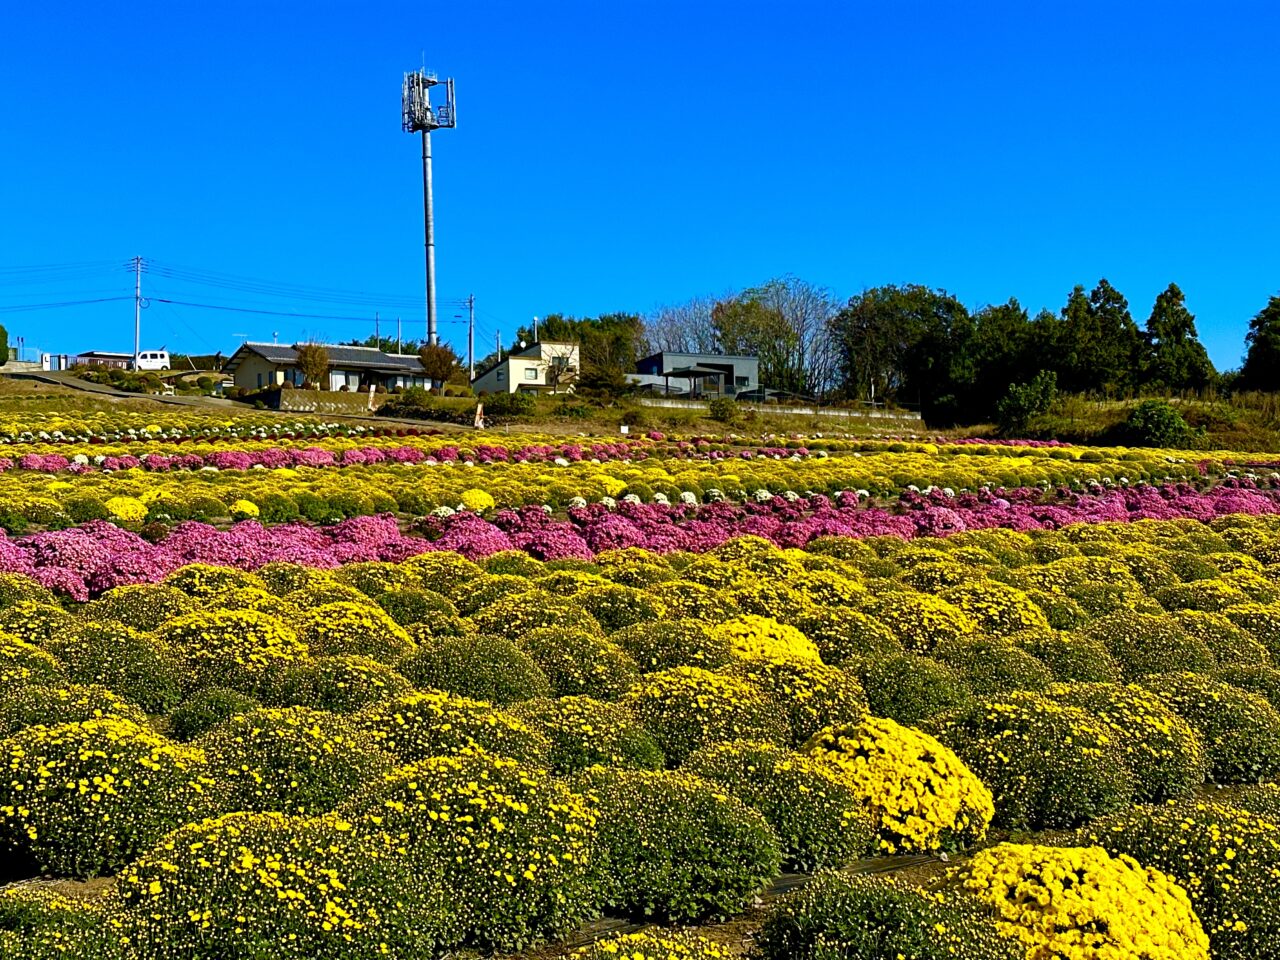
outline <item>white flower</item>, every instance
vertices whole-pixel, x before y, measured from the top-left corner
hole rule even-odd
[[[453,508],[446,505],[442,505],[437,507],[431,511],[431,516],[443,519],[454,515],[457,511]]]
[[[627,494],[622,499],[623,502],[633,504],[639,504],[643,502],[637,494]]]
[[[943,492],[945,496],[952,498],[956,496],[955,490],[949,487],[944,487]]]
[[[617,502],[613,497],[607,496],[601,497],[600,503],[609,509],[615,509],[617,506]]]
[[[81,466],[87,466],[89,463],[89,459],[87,455],[83,454],[77,454],[72,457],[72,463]]]
[[[685,490],[680,493],[680,502],[687,505],[695,505],[699,502],[697,496],[693,492]]]
[[[571,508],[585,508],[587,505],[587,500],[580,496],[573,496],[568,502],[568,506]]]
[[[766,489],[762,488],[758,488],[754,493],[753,496],[756,501],[762,503],[767,502],[773,499],[773,494]]]
[[[655,493],[653,499],[654,503],[662,505],[670,505],[670,501],[667,495],[660,491]]]
[[[547,504],[542,504],[541,507],[544,512],[549,515],[553,512],[553,508]]]
[[[869,491],[865,489],[860,488],[855,491],[855,495],[860,499],[867,499],[871,496]]]
[[[554,463],[558,466],[569,466],[569,461],[562,457],[558,457],[554,459]]]
[[[793,490],[788,489],[783,492],[782,496],[789,502],[795,502],[801,499],[800,494]]]
[[[705,492],[705,496],[708,502],[724,502],[726,498],[723,492],[717,488],[708,488]]]

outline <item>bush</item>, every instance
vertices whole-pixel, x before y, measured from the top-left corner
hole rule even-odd
[[[1026,630],[1049,631],[1050,624],[1041,608],[1023,591],[997,581],[985,580],[958,585],[941,593],[942,598],[968,615],[982,631],[994,636],[1005,637]]]
[[[531,655],[506,638],[480,635],[473,637],[443,637],[399,663],[399,669],[415,686],[434,688],[474,699],[501,705],[551,695],[551,683]]]
[[[996,913],[998,929],[1024,946],[1029,957],[1105,956],[1135,960],[1209,960],[1209,941],[1185,890],[1161,871],[1124,856],[1115,858],[1099,847],[1083,849],[1004,843],[979,852],[962,867],[957,879],[961,886]]]
[[[142,631],[154,630],[167,621],[197,609],[198,605],[190,596],[174,587],[161,584],[138,584],[116,587],[106,592],[83,608],[81,615],[86,619],[97,621],[115,621]]]
[[[1223,613],[1233,624],[1251,634],[1267,651],[1272,656],[1280,659],[1280,604],[1272,603],[1248,603],[1228,607]]]
[[[1213,957],[1265,960],[1280,958],[1280,887],[1273,881],[1280,872],[1280,826],[1231,806],[1205,801],[1189,801],[1182,804],[1136,808],[1104,818],[1079,831],[1076,843],[1101,846],[1113,855],[1128,855],[1142,865],[1164,871],[1186,890],[1210,940]]]
[[[408,694],[393,700],[372,704],[352,716],[356,726],[371,733],[380,746],[402,763],[412,763],[432,757],[482,750],[526,762],[541,763],[549,751],[547,740],[514,717],[485,703],[444,693],[428,691]]]
[[[277,689],[271,693],[271,705],[288,706],[302,706],[339,714],[352,713],[368,705],[404,695],[412,691],[412,684],[401,674],[389,667],[367,657],[343,655],[298,662],[285,671]]]
[[[862,686],[854,676],[838,668],[807,660],[754,658],[735,662],[726,672],[745,678],[770,698],[786,718],[790,731],[791,746],[799,746],[824,727],[856,722],[867,713],[867,701]]]
[[[356,823],[356,832],[391,850],[404,849],[417,872],[440,880],[456,913],[459,943],[510,952],[542,938],[566,934],[593,915],[597,902],[594,880],[598,865],[594,834],[595,816],[586,803],[540,769],[524,766],[510,759],[482,754],[435,758],[395,771],[345,804],[342,813]]]
[[[48,646],[65,667],[67,676],[76,683],[104,686],[149,713],[167,713],[181,698],[179,666],[172,654],[147,635],[118,622],[100,623],[80,623],[73,629],[62,633]]]
[[[606,633],[611,634],[631,625],[659,620],[667,616],[667,606],[654,596],[640,589],[616,584],[606,586],[592,587],[582,591],[575,596],[575,601],[597,620]]]
[[[997,421],[1001,432],[1007,436],[1026,430],[1032,420],[1049,412],[1057,398],[1057,376],[1055,371],[1040,370],[1029,383],[1016,383],[1010,385],[1005,395],[997,404]]]
[[[55,725],[107,718],[129,721],[143,726],[146,722],[146,714],[104,687],[73,684],[62,686],[33,684],[12,688],[0,702],[0,740],[26,727]]]
[[[546,763],[557,774],[569,774],[595,765],[643,769],[662,768],[663,755],[653,738],[628,711],[616,704],[596,700],[586,696],[568,696],[557,699],[545,698],[525,701],[511,708],[512,715],[546,738],[551,745]]]
[[[466,613],[455,592],[466,585],[486,579],[482,568],[458,554],[450,552],[430,552],[412,557],[400,564],[401,568],[416,575],[424,588],[452,599],[462,612]]]
[[[1034,656],[1048,667],[1055,680],[1063,682],[1117,682],[1120,678],[1120,671],[1103,643],[1076,635],[1056,633],[1046,634],[1028,633],[1013,636],[1009,639],[1017,646]]]
[[[975,902],[955,894],[933,895],[901,880],[828,871],[779,902],[766,917],[756,941],[756,954],[763,960],[853,960],[1024,960],[1026,953],[1015,941],[1003,937]]]
[[[604,905],[626,915],[673,922],[689,922],[741,913],[755,893],[778,874],[780,862],[779,843],[765,819],[757,812],[703,780],[684,772],[630,771],[598,767],[581,774],[575,785],[598,810],[597,829],[605,860],[600,882]]]
[[[614,934],[587,946],[575,949],[570,956],[575,960],[617,960],[624,957],[628,960],[731,960],[738,955],[726,945],[692,933],[661,929],[649,929],[638,932]]]
[[[68,896],[46,883],[28,883],[0,890],[0,955],[9,960],[120,960],[122,952],[118,934],[109,921],[104,900]]]
[[[1219,667],[1263,665],[1269,663],[1270,659],[1267,648],[1251,635],[1222,614],[1195,610],[1179,610],[1169,615],[1188,635],[1204,643]]]
[[[1280,773],[1280,713],[1261,696],[1197,674],[1181,672],[1147,676],[1142,682],[1196,729],[1205,743],[1210,765],[1208,780],[1220,784],[1251,783],[1270,778]]]
[[[336,602],[321,605],[307,612],[297,622],[298,637],[316,656],[350,654],[369,657],[380,662],[390,663],[413,652],[414,643],[400,625],[378,607]]]
[[[159,641],[173,651],[181,664],[186,690],[191,691],[210,686],[222,686],[252,695],[264,693],[275,680],[275,674],[307,655],[307,648],[293,632],[265,614],[252,611],[193,612],[168,622],[155,635]]]
[[[439,880],[384,852],[381,844],[352,836],[349,823],[330,817],[306,820],[272,814],[237,813],[179,828],[122,873],[117,886],[122,930],[141,957],[161,959],[270,957],[274,960],[372,960],[384,956],[439,956],[457,937],[450,899]]]
[[[617,699],[639,678],[639,671],[634,661],[616,644],[592,631],[566,627],[551,627],[534,630],[523,637],[520,643],[549,679],[553,696],[585,695],[607,700]]]
[[[458,613],[457,608],[446,598],[428,590],[409,588],[401,588],[377,595],[376,602],[396,623],[402,626],[432,620],[435,616],[443,615],[456,617]]]
[[[1271,666],[1255,665],[1246,666],[1230,666],[1218,671],[1214,678],[1238,688],[1261,696],[1276,709],[1280,711],[1280,669]]]
[[[823,866],[838,866],[871,853],[876,841],[876,826],[864,806],[861,797],[834,772],[810,758],[772,744],[738,741],[700,749],[687,759],[682,769],[717,785],[765,817],[780,841],[784,866],[807,872]]]
[[[737,419],[738,409],[735,401],[727,397],[716,397],[709,402],[709,415],[711,419],[726,424],[732,424]]]
[[[196,599],[205,599],[226,591],[239,588],[266,589],[266,584],[255,574],[233,568],[200,563],[185,566],[167,576],[162,583]]]
[[[863,659],[887,657],[902,652],[902,646],[889,628],[872,617],[857,611],[837,608],[813,610],[795,622],[795,626],[815,644],[824,662],[837,666],[846,667],[856,664]]]
[[[964,707],[972,701],[972,694],[953,669],[930,658],[902,653],[895,656],[871,661],[864,666],[861,677],[871,714],[888,718],[907,726],[915,725],[935,715]]]
[[[992,795],[951,751],[929,735],[883,718],[867,717],[860,724],[830,728],[816,734],[802,751],[835,772],[867,804],[877,823],[879,850],[890,853],[959,848],[982,838],[992,817]]]
[[[367,561],[347,564],[332,572],[333,578],[339,582],[355,588],[368,597],[375,598],[387,592],[405,589],[414,589],[420,587],[420,579],[413,571],[393,563],[378,561]]]
[[[817,663],[821,661],[817,648],[801,631],[769,617],[752,614],[746,614],[715,625],[711,628],[714,635],[726,641],[735,657],[747,658],[794,659]]]
[[[207,809],[207,790],[211,785],[202,751],[181,746],[127,720],[108,718],[54,726],[29,727],[0,742],[0,767],[6,771],[0,782],[0,834],[10,846],[30,855],[43,870],[62,876],[89,877],[114,873],[178,824],[202,817]]]
[[[0,631],[39,646],[45,646],[54,637],[77,624],[76,618],[60,606],[29,601],[21,601],[0,610]]]
[[[1038,659],[1007,642],[980,636],[947,641],[938,645],[933,652],[935,658],[955,671],[966,688],[978,697],[1020,690],[1041,691],[1052,682],[1052,674]]]
[[[642,672],[652,672],[680,666],[695,666],[713,671],[729,662],[732,651],[728,639],[712,631],[706,624],[693,620],[660,620],[635,624],[610,635],[609,639],[629,654]]]
[[[995,804],[994,822],[998,827],[1034,829],[1070,827],[1125,806],[1132,800],[1136,787],[1134,775],[1127,766],[1124,749],[1108,725],[1081,710],[1032,693],[1019,693],[996,699],[979,700],[964,711],[934,719],[925,727],[952,750],[991,789]]]
[[[293,815],[313,816],[329,812],[373,779],[386,775],[393,761],[378,748],[373,737],[333,714],[301,707],[260,709],[234,716],[204,735],[197,744],[204,749],[218,786],[216,792],[221,809],[229,811],[278,812]]]
[[[1196,672],[1210,672],[1214,666],[1213,656],[1203,642],[1187,634],[1173,618],[1163,615],[1148,615],[1133,613],[1116,613],[1098,620],[1083,631],[1086,637],[1103,644],[1119,667],[1125,679],[1132,680],[1148,674],[1184,669]]]
[[[976,626],[972,619],[960,609],[942,599],[923,594],[902,593],[898,594],[882,594],[867,612],[886,626],[904,648],[912,652],[927,653],[940,642],[976,633]]]
[[[233,690],[215,687],[202,690],[181,704],[169,717],[169,731],[176,740],[183,742],[191,741],[231,717],[258,709],[261,705],[257,700]]]
[[[1128,445],[1163,448],[1181,448],[1189,445],[1193,432],[1179,411],[1166,400],[1148,399],[1140,402],[1134,407],[1124,425],[1122,431]]]
[[[621,701],[653,736],[671,765],[680,765],[693,751],[708,745],[742,739],[784,743],[789,735],[786,725],[775,705],[750,682],[741,678],[717,674],[695,667],[679,667],[652,673],[640,679]]]
[[[737,605],[709,586],[684,580],[675,580],[650,586],[646,591],[666,606],[670,619],[697,619],[711,624],[738,616],[741,612]]]
[[[12,635],[0,632],[0,695],[12,687],[35,683],[61,684],[67,681],[62,665],[48,652]]]

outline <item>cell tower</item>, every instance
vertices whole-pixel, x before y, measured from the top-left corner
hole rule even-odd
[[[431,132],[437,129],[456,127],[456,119],[453,78],[439,80],[434,73],[423,70],[405,74],[402,87],[402,129],[407,133],[421,133],[422,145],[426,286],[427,336],[428,344],[435,345],[438,341],[436,310],[432,178]],[[445,87],[445,103],[432,107],[430,89],[443,83]]]

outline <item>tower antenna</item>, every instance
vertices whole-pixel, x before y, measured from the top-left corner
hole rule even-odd
[[[405,75],[402,86],[402,129],[407,133],[421,133],[422,152],[426,290],[426,326],[428,343],[435,346],[438,341],[436,311],[431,135],[432,130],[456,127],[456,115],[453,78],[440,80],[425,68]],[[433,107],[430,93],[432,86],[445,85],[445,102]]]

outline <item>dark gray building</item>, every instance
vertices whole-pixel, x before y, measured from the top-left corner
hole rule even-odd
[[[759,360],[754,357],[712,354],[677,353],[664,351],[637,361],[637,374],[630,376],[632,381],[655,392],[696,396],[731,396],[759,389]]]

